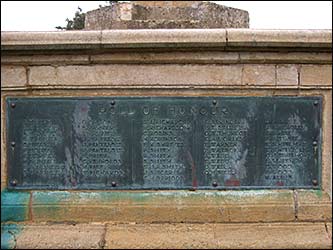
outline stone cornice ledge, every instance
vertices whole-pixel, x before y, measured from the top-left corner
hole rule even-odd
[[[217,48],[225,50],[231,50],[243,47],[261,50],[261,49],[288,48],[292,49],[299,48],[308,48],[332,51],[332,30],[266,30],[244,29],[153,29],[147,30],[111,30],[89,31],[65,31],[43,32],[1,32],[1,51],[24,50],[65,50],[69,49],[73,50],[102,49],[138,49],[142,48],[146,49],[181,48]]]

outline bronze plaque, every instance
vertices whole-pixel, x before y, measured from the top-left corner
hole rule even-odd
[[[13,189],[213,189],[320,188],[321,144],[321,116],[322,102],[321,97],[116,97],[66,98],[7,98],[8,186]]]

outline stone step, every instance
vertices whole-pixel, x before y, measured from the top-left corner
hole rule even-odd
[[[13,248],[24,249],[28,248],[59,249],[102,248],[109,249],[150,248],[175,249],[198,248],[249,249],[263,248],[268,249],[276,248],[325,249],[330,249],[332,246],[332,223],[254,223],[214,224],[210,223],[204,224],[188,224],[184,223],[172,224],[137,224],[133,223],[127,224],[98,223],[82,224],[54,224],[41,223],[37,224],[2,224],[1,248]]]

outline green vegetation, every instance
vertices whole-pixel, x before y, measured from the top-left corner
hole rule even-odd
[[[79,6],[78,9],[75,13],[74,17],[71,19],[67,18],[66,20],[67,24],[64,26],[59,26],[55,27],[56,29],[65,30],[80,30],[84,29],[85,21],[85,14]],[[101,7],[111,6],[117,2],[119,1],[106,1],[106,5],[104,6],[101,5],[98,7],[103,8]]]
[[[71,21],[68,17],[66,20],[67,23],[65,27],[57,26],[56,29],[67,30],[80,30],[84,28],[85,20],[85,13],[83,13],[81,8],[79,6],[78,9],[75,13],[75,15]]]

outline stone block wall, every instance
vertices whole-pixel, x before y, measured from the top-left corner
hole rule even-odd
[[[265,89],[270,88],[281,89],[285,88],[294,89],[313,87],[314,82],[322,88],[329,88],[332,77],[331,67],[328,65],[321,65],[275,64],[246,64],[242,65],[236,64],[227,65],[215,64],[211,65],[203,64],[188,65],[180,64],[176,65],[170,64],[154,64],[152,59],[152,64],[139,64],[134,66],[132,62],[130,64],[120,63],[105,65],[104,63],[122,59],[113,58],[113,55],[98,55],[90,57],[93,64],[83,60],[74,60],[72,65],[43,65],[43,58],[35,57],[35,65],[25,66],[20,61],[17,66],[12,57],[10,65],[4,64],[2,68],[2,84],[8,88],[26,88],[29,81],[29,86],[41,89],[49,89],[52,85],[52,89],[59,89],[75,87],[82,89],[86,88],[90,89],[103,87],[108,88],[124,88],[128,87],[141,88],[149,88],[153,87],[164,88],[202,88],[206,87],[220,89],[230,88],[255,89]],[[128,55],[114,55],[114,57],[125,57]],[[177,60],[180,59],[176,53]],[[141,61],[137,57],[136,61]],[[133,86],[133,82],[136,82],[135,86]],[[172,56],[168,53],[167,57]],[[172,76],[169,72],[173,72]]]
[[[322,151],[322,187],[320,191],[302,190],[294,190],[230,191],[222,192],[213,200],[203,192],[193,194],[156,192],[147,194],[120,192],[118,201],[107,198],[113,194],[94,193],[94,203],[82,192],[39,192],[33,190],[19,194],[25,196],[21,205],[4,198],[4,209],[11,209],[14,205],[23,207],[21,217],[28,221],[66,221],[70,220],[89,221],[119,220],[124,221],[155,222],[164,219],[171,222],[269,222],[325,222],[331,220],[332,122],[332,59],[331,30],[274,30],[220,29],[202,30],[133,30],[111,31],[45,32],[2,32],[1,87],[1,189],[5,190],[7,185],[6,128],[6,118],[5,97],[10,96],[42,96],[46,97],[65,96],[254,96],[323,96]],[[138,203],[135,195],[144,195],[150,198]],[[49,206],[56,206],[56,210],[50,218]],[[51,201],[53,197],[60,202],[55,205]],[[198,207],[198,201],[205,206]],[[161,202],[167,206],[158,206]],[[229,213],[221,213],[221,209]]]

